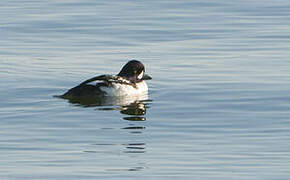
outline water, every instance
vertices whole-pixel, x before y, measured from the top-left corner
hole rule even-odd
[[[289,179],[290,159],[290,94],[290,64],[289,60],[290,54],[290,2],[286,0],[248,1],[217,1],[211,0],[201,1],[91,1],[83,0],[53,1],[44,2],[31,0],[17,1],[0,1],[0,130],[0,179],[183,179]],[[62,93],[86,79],[102,74],[116,74],[129,59],[139,59],[146,65],[147,73],[154,78],[148,82],[150,90],[147,101],[124,107],[119,104],[103,106],[84,106],[53,97]]]

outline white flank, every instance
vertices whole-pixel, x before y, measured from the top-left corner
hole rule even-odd
[[[148,93],[148,87],[145,81],[141,81],[143,82],[136,83],[136,88],[130,85],[123,84],[117,83],[112,83],[112,86],[108,87],[100,87],[101,90],[105,92],[107,96],[119,96],[136,95],[140,95],[146,93]]]

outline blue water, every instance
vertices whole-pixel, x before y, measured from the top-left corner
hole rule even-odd
[[[0,6],[0,179],[174,179],[290,179],[290,157],[290,35],[290,1],[284,0],[249,1],[202,0],[158,1],[101,1],[75,0],[59,1],[53,0],[46,2],[30,0],[16,1],[1,0]],[[85,106],[54,97],[63,93],[70,88],[91,77],[102,74],[116,74],[129,59],[138,59],[144,63],[148,74],[154,78],[149,82],[149,99],[137,105],[125,106],[118,104],[111,104],[104,106]],[[125,110],[130,107],[141,111],[141,114],[133,115]]]

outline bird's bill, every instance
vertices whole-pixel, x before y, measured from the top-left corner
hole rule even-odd
[[[152,77],[146,74],[145,73],[142,79],[143,80],[151,80],[152,78]]]

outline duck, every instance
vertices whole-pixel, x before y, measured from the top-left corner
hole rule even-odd
[[[136,60],[131,60],[125,64],[117,75],[112,75],[106,74],[97,76],[89,79],[70,89],[59,97],[67,99],[76,98],[84,98],[105,97],[115,97],[132,96],[136,96],[148,93],[148,86],[145,81],[153,79],[149,75],[145,74],[145,67],[140,61]]]

